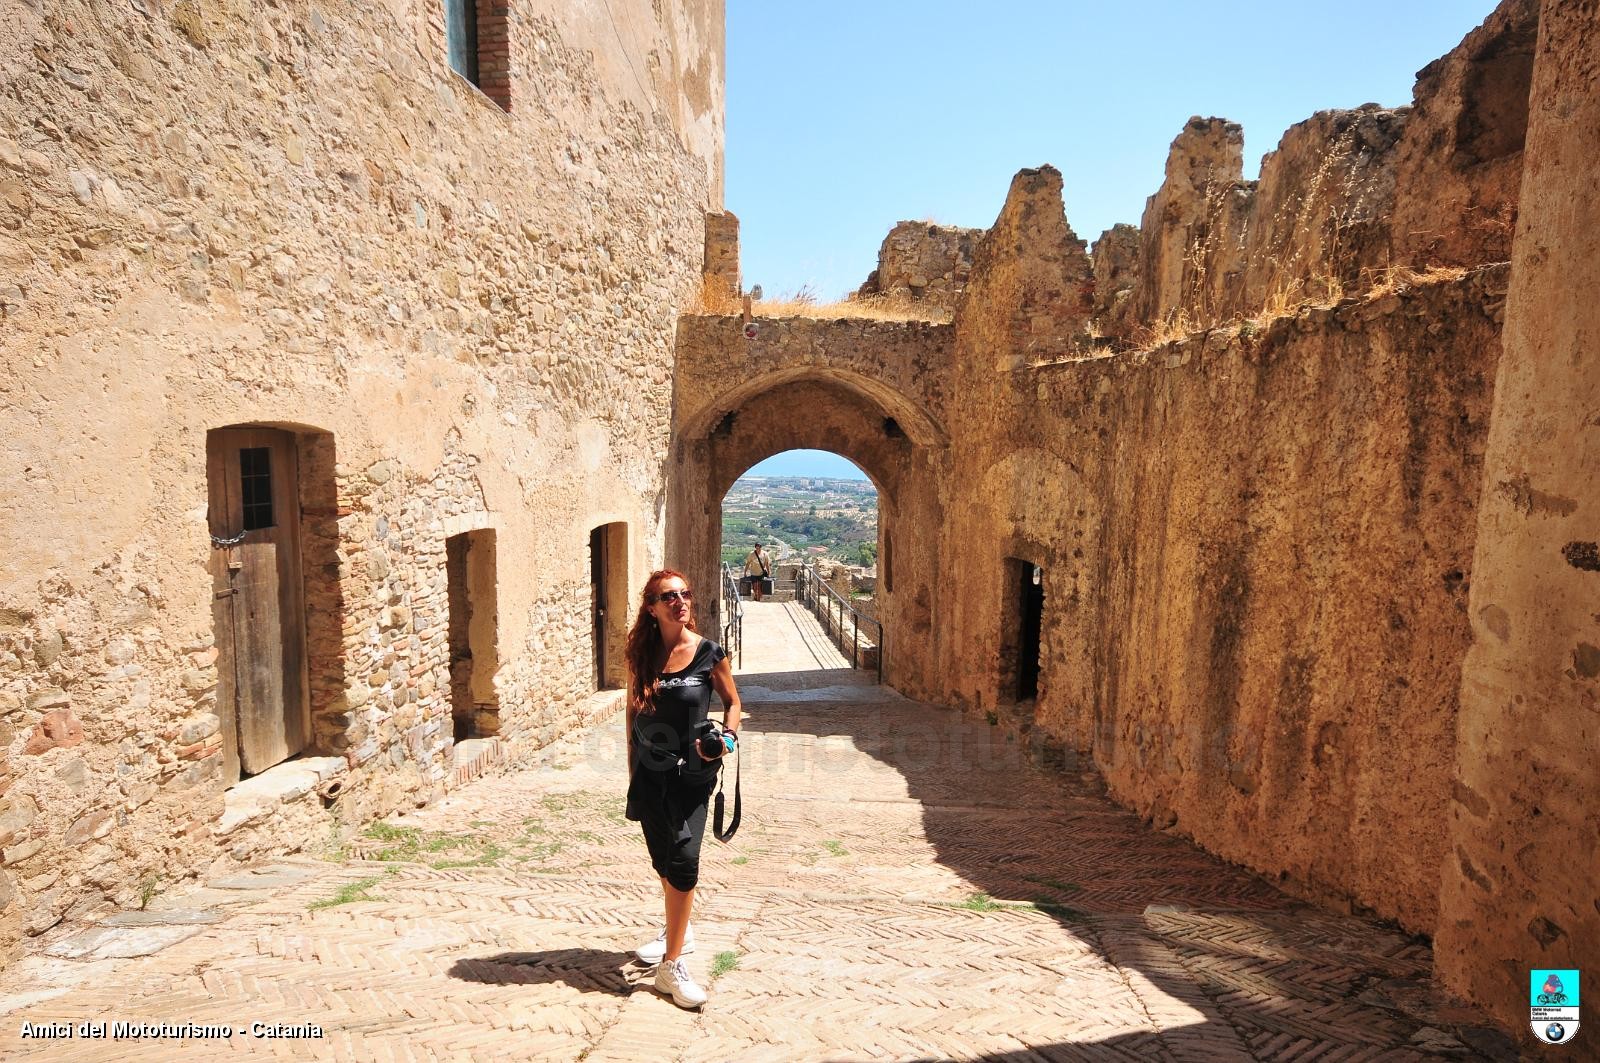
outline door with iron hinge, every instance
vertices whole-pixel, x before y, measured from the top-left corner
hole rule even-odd
[[[230,783],[260,772],[307,747],[309,728],[297,443],[293,433],[266,428],[231,428],[208,432],[207,450],[214,628],[218,653],[217,712],[222,724],[225,780]]]

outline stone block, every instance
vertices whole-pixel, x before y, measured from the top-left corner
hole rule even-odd
[[[56,771],[56,777],[66,785],[74,792],[80,793],[89,786],[92,780],[92,774],[82,757],[73,757],[62,764]]]
[[[224,913],[192,907],[118,912],[101,921],[100,926],[120,928],[166,926],[187,926],[211,924],[223,921]]]
[[[105,836],[116,826],[115,814],[108,810],[99,810],[81,817],[70,826],[63,838],[64,844],[70,848],[79,846],[88,841]]]
[[[275,864],[246,870],[236,875],[219,879],[209,883],[210,888],[220,890],[273,890],[297,885],[319,874],[322,869],[298,864]]]
[[[39,807],[34,799],[27,795],[20,795],[0,805],[0,846],[6,845],[21,835],[37,817]]]
[[[70,705],[70,695],[58,688],[44,688],[28,698],[27,705],[30,710],[41,712],[65,708]]]
[[[178,741],[180,745],[187,746],[195,744],[212,735],[217,733],[220,728],[220,720],[216,715],[208,713],[186,723],[179,732]]]
[[[0,862],[8,866],[19,864],[31,858],[44,848],[44,841],[40,839],[34,839],[5,848],[0,854]]]
[[[54,748],[69,748],[80,744],[85,738],[81,723],[72,715],[70,708],[60,708],[48,712],[35,727],[23,750],[25,755],[37,755]]]
[[[78,933],[53,944],[44,950],[45,955],[67,959],[107,959],[149,956],[200,932],[201,926],[146,926],[122,927],[101,925]]]
[[[34,906],[27,913],[24,922],[24,931],[31,936],[36,936],[43,933],[60,922],[65,905],[65,891],[59,887],[54,887],[37,896]]]

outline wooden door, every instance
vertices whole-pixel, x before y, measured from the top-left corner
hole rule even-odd
[[[607,582],[609,571],[609,526],[603,526],[591,530],[590,546],[592,609],[592,638],[594,661],[595,689],[605,689],[607,685],[607,656],[606,652],[608,591]]]
[[[229,783],[278,763],[306,748],[309,729],[300,538],[300,508],[295,436],[271,429],[221,429],[208,434],[209,517],[214,596],[214,624],[219,655],[218,714],[222,722],[226,776]]]

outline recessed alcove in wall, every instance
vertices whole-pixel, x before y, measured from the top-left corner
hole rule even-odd
[[[1021,703],[1034,701],[1039,694],[1041,635],[1045,592],[1043,568],[1031,560],[1009,556],[1004,562],[999,650],[1000,687],[997,700],[1002,703],[1010,702]]]
[[[491,529],[479,529],[448,536],[445,541],[447,585],[452,729],[455,741],[495,734],[498,730],[498,702],[494,681],[498,663],[497,552],[496,533]]]

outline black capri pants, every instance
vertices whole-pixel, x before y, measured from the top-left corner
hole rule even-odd
[[[680,776],[676,769],[662,773],[639,766],[629,784],[626,817],[640,822],[653,867],[675,890],[688,891],[697,886],[701,849],[708,816],[708,803],[716,784],[716,771],[711,771],[707,779]]]

